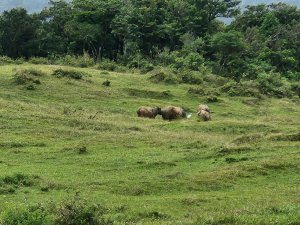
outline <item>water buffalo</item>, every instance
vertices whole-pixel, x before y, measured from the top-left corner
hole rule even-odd
[[[210,112],[204,110],[200,110],[197,114],[202,120],[206,121],[211,120],[211,117]]]
[[[158,114],[161,115],[161,108],[157,107],[151,108],[153,107],[147,107],[144,106],[140,107],[137,111],[138,118],[139,117],[153,118],[154,119]]]
[[[208,106],[206,105],[199,105],[198,108],[198,112],[200,112],[202,110],[206,111],[210,113],[210,110]]]
[[[171,120],[169,121],[176,119],[183,118],[187,118],[187,114],[186,113],[182,108],[173,106],[168,106],[164,108],[161,111],[162,118],[165,120]]]
[[[198,110],[197,114],[202,120],[206,121],[211,120],[211,113],[209,107],[206,105],[200,105],[198,106]]]

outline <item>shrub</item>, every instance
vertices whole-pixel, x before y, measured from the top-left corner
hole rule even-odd
[[[36,77],[42,76],[46,75],[44,73],[38,70],[32,69],[25,69],[16,72],[13,79],[14,79],[15,83],[19,85],[26,84],[30,83],[41,84],[40,79],[39,81]]]
[[[111,71],[115,71],[118,66],[115,62],[107,60],[103,60],[103,61],[99,63],[98,68],[99,69]]]
[[[217,75],[209,74],[205,74],[207,75],[203,75],[202,80],[203,78],[203,83],[211,87],[220,87],[224,85],[229,81],[231,81],[227,78],[225,78]]]
[[[235,96],[254,97],[261,97],[261,95],[259,89],[258,83],[254,81],[243,81],[239,82],[233,81],[229,81],[231,82],[226,83],[221,89],[222,92],[226,93],[230,96]]]
[[[112,84],[111,83],[109,80],[107,80],[103,82],[102,85],[108,87]]]
[[[22,64],[27,61],[23,58],[19,58],[14,60],[14,64]]]
[[[60,78],[69,78],[78,80],[82,79],[82,77],[86,75],[85,73],[73,70],[56,69],[52,74],[52,75],[57,77]]]
[[[157,68],[157,69],[151,72],[150,74],[151,74],[150,78],[149,78],[152,82],[157,83],[163,82],[169,84],[173,84],[180,83],[180,79],[179,78],[171,69],[165,68]]]
[[[50,225],[51,220],[49,215],[47,213],[43,207],[39,206],[35,206],[33,207],[26,207],[22,208],[12,209],[5,213],[4,212],[3,218],[0,224],[7,225]]]
[[[154,65],[146,60],[146,59],[143,58],[139,55],[136,56],[132,58],[131,59],[128,65],[130,69],[131,68],[134,68],[139,69],[141,73],[146,73],[152,71],[154,69]]]
[[[21,174],[22,173],[17,173],[11,176],[6,176],[1,179],[0,182],[6,185],[24,186],[31,186],[35,183],[34,182],[33,178],[27,175]]]
[[[204,57],[198,53],[190,53],[185,57],[183,59],[183,67],[191,70],[198,71],[200,70],[201,66],[204,62]]]
[[[161,99],[166,99],[171,98],[173,97],[172,93],[168,90],[162,91],[163,92],[155,91],[145,90],[129,88],[125,88],[124,90],[128,93],[128,95],[142,98],[146,98]]]
[[[100,222],[100,217],[104,214],[106,210],[102,207],[98,205],[88,205],[86,201],[76,197],[73,199],[65,202],[58,206],[55,217],[55,224],[58,225],[97,225],[104,224]]]
[[[291,87],[291,90],[300,97],[300,82],[296,83],[293,83]]]
[[[98,69],[103,70],[119,72],[126,72],[127,70],[127,68],[116,63],[116,62],[108,60],[105,60],[101,61],[98,65]]]
[[[14,60],[6,56],[0,56],[0,65],[9,64],[15,63],[14,62]]]
[[[10,176],[6,176],[2,178],[0,178],[0,194],[14,194],[18,188],[20,188],[24,186],[26,187],[33,186],[36,182],[37,181],[33,177],[26,175],[18,173]]]
[[[89,57],[85,56],[77,56],[67,55],[64,57],[62,57],[54,60],[56,64],[65,65],[77,67],[81,67],[84,68],[92,66],[95,64],[93,59]]]
[[[300,70],[299,72],[295,72],[289,71],[285,74],[285,78],[286,77],[293,80],[298,81],[300,81]]]
[[[14,194],[16,192],[16,188],[11,186],[1,186],[0,184],[0,195],[3,194]]]
[[[271,96],[279,97],[279,98],[292,96],[291,85],[288,81],[281,77],[280,75],[281,74],[269,72],[271,73],[263,73],[259,75],[257,80],[259,84],[259,88],[261,93]]]
[[[34,64],[50,64],[50,62],[47,58],[39,57],[33,57],[29,59],[28,62]]]
[[[217,96],[213,95],[212,96],[208,96],[205,101],[207,103],[212,103],[219,102],[220,101]]]
[[[205,87],[191,87],[190,89],[189,87],[188,93],[193,95],[204,96],[219,96],[220,94],[218,89],[212,89]]]
[[[32,84],[30,84],[26,86],[26,89],[29,90],[35,90],[35,86]]]
[[[86,147],[84,146],[78,148],[78,153],[80,154],[84,154],[88,153],[88,151]]]
[[[191,84],[201,84],[203,83],[202,74],[198,72],[186,70],[185,70],[181,72],[181,82]]]
[[[154,70],[155,67],[154,66],[152,63],[145,63],[145,65],[144,63],[140,69],[141,73],[147,73],[153,70]]]

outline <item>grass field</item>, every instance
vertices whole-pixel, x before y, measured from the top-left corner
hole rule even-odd
[[[0,215],[21,205],[44,204],[58,204],[77,195],[91,203],[100,203],[108,209],[104,216],[106,220],[116,224],[300,224],[300,101],[286,99],[233,97],[220,96],[218,102],[208,104],[213,112],[211,122],[199,121],[196,115],[197,106],[205,101],[205,97],[190,95],[187,90],[193,85],[168,85],[150,82],[147,75],[106,72],[93,69],[75,69],[88,73],[80,80],[53,77],[51,74],[54,69],[68,67],[56,66],[40,66],[28,64],[1,66],[0,75],[0,185]],[[190,119],[174,121],[163,121],[159,116],[153,120],[136,117],[136,110],[140,105],[155,106],[176,105],[184,107],[193,113]],[[35,90],[27,90],[24,85],[18,85],[13,82],[13,76],[17,70],[34,68],[43,71],[44,75],[38,77],[41,83]],[[22,180],[21,185],[5,182],[9,178],[18,180],[17,176],[31,180],[27,186]],[[107,80],[111,81],[111,87],[106,87],[101,84]]]

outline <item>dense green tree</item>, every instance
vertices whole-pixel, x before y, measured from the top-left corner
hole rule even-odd
[[[27,11],[24,9],[12,9],[14,10],[4,12],[0,19],[0,39],[1,47],[3,54],[13,58],[23,57],[27,57],[31,56],[34,51],[33,41],[36,36],[36,28],[33,17],[27,14]]]
[[[247,62],[244,61],[247,54],[248,47],[243,37],[242,33],[235,31],[229,31],[227,32],[219,32],[213,36],[211,42],[211,46],[218,60],[219,64],[219,69],[218,73],[222,73],[226,72],[230,75],[239,79],[242,72],[243,72],[241,66]],[[240,68],[240,70],[236,71],[237,68]]]
[[[239,15],[230,27],[230,29],[241,31],[244,35],[246,41],[250,47],[249,51],[250,51],[252,60],[258,65],[262,64],[265,68],[267,64],[272,67],[277,71],[285,74],[299,71],[299,33],[299,16],[300,10],[296,8],[285,4],[279,3],[280,4],[249,6],[246,11]]]
[[[73,0],[74,11],[73,16],[71,20],[67,23],[66,28],[67,33],[71,36],[73,41],[71,46],[73,51],[78,54],[82,53],[83,51],[87,51],[96,59],[94,60],[100,59],[104,56],[108,58],[115,59],[117,54],[118,43],[118,39],[112,32],[112,21],[119,12],[120,11],[121,3],[119,0],[112,0],[108,1],[98,0],[89,0],[85,1],[79,0]]]
[[[173,67],[179,70],[206,70],[207,66],[211,67],[214,73],[224,76],[230,76],[238,80],[242,78],[255,79],[262,72],[269,72],[274,71],[290,78],[298,77],[300,73],[300,10],[296,7],[281,3],[277,4],[248,6],[245,11],[239,12],[239,0],[74,0],[70,1],[58,0],[51,0],[48,7],[39,13],[30,15],[23,9],[16,9],[3,13],[0,17],[0,53],[14,58],[35,56],[52,57],[58,57],[68,55],[89,55],[96,61],[106,59],[117,61],[138,68],[144,67],[146,71],[153,68],[153,64]],[[227,26],[220,21],[219,17],[235,17],[231,25]]]
[[[65,31],[65,27],[68,21],[72,18],[72,14],[73,10],[71,4],[61,0],[57,1],[51,0],[50,3],[50,7],[43,10],[39,15],[42,25],[39,30],[39,34],[38,36],[40,44],[40,55],[44,56],[51,55],[56,55],[67,54],[68,50],[70,39],[69,35]]]

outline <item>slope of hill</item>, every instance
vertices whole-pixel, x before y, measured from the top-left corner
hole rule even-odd
[[[41,10],[48,5],[48,0],[0,0],[0,12],[4,12],[2,11],[7,10],[17,7],[21,7],[25,8],[30,12],[36,12]],[[284,2],[289,4],[296,5],[300,8],[300,1],[296,0],[242,0],[241,6],[244,7],[247,5],[252,5],[261,4],[263,3],[268,4],[280,2]]]
[[[297,224],[300,220],[299,192],[300,108],[299,103],[288,99],[250,98],[220,96],[209,105],[213,112],[213,119],[209,122],[201,122],[194,116],[198,104],[207,102],[207,97],[190,94],[188,90],[196,85],[175,85],[150,82],[149,75],[131,74],[121,74],[93,69],[73,69],[87,74],[82,79],[76,80],[56,77],[50,74],[56,69],[72,69],[61,66],[43,66],[24,64],[1,66],[0,75],[0,156],[0,204],[2,216],[15,214],[3,214],[4,211],[42,202],[42,208],[51,207],[48,213],[56,212],[53,206],[69,198],[80,195],[91,203],[100,203],[109,209],[103,212],[104,221],[113,221],[117,224],[267,224]],[[169,122],[158,117],[153,119],[136,118],[136,110],[140,105],[163,106],[171,104],[182,106],[193,113],[193,118]],[[44,73],[34,73],[35,90],[26,85],[14,83],[13,78],[16,71],[34,68]],[[111,81],[111,87],[106,87],[101,84],[107,80]],[[213,89],[214,82],[210,80]]]

